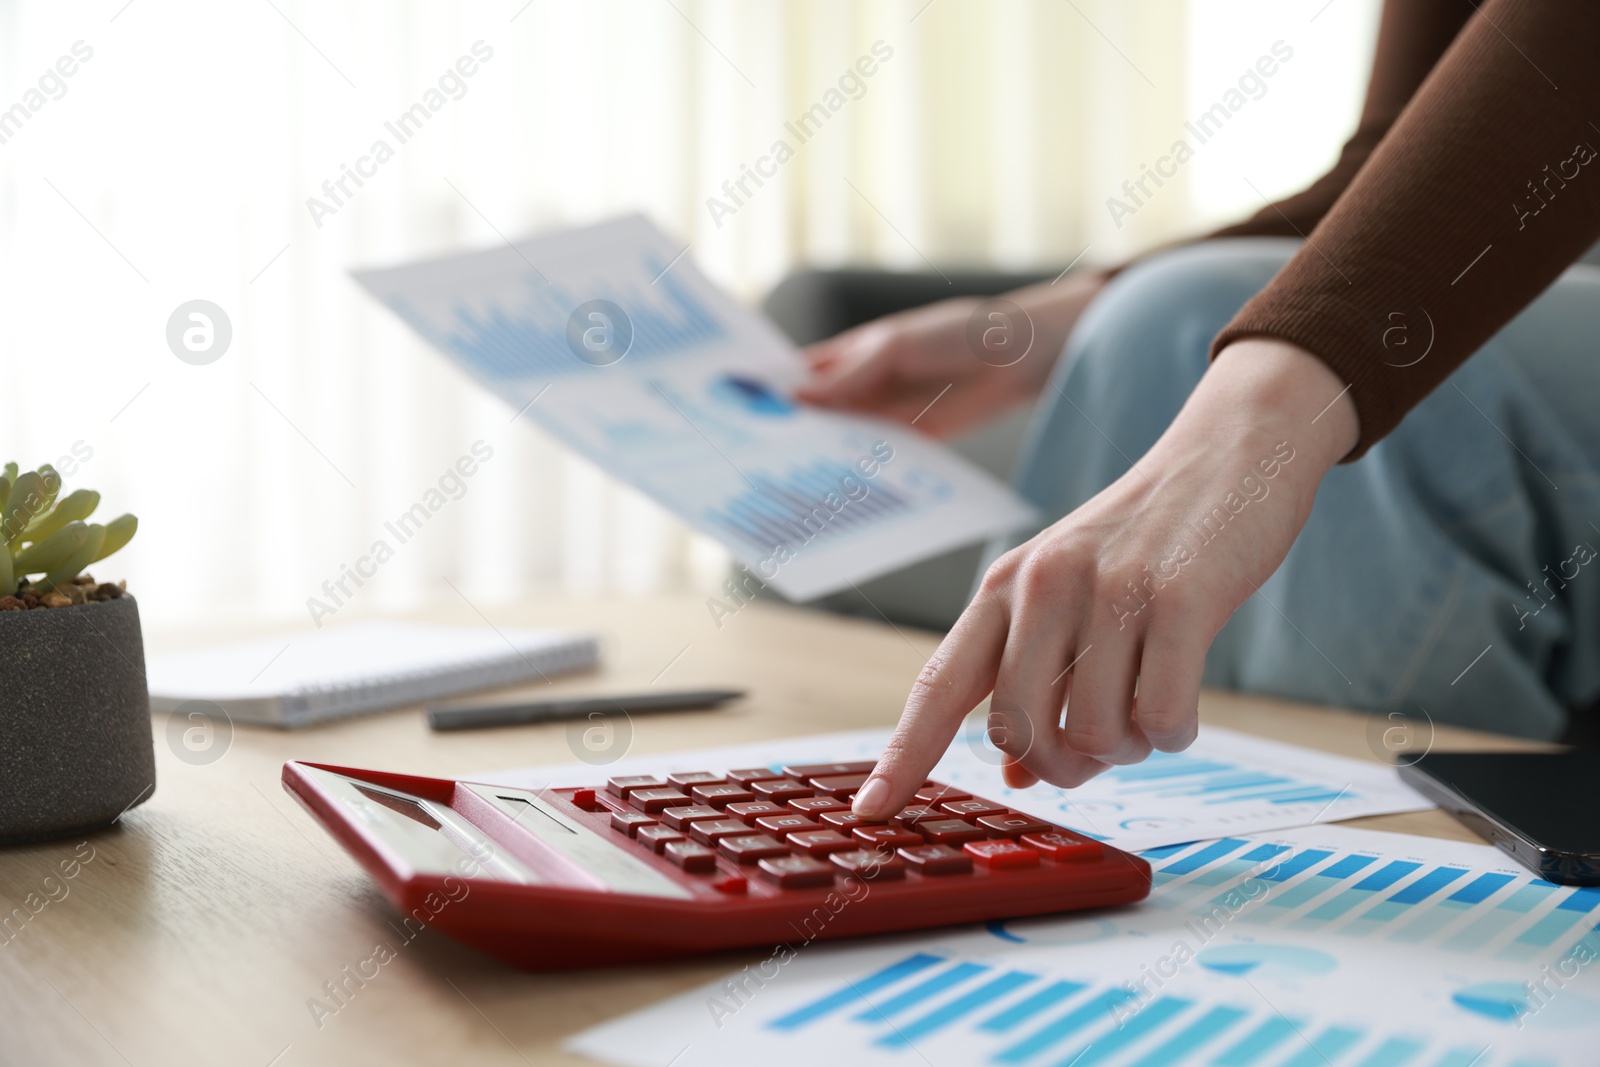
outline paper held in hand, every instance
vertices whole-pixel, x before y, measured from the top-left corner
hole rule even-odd
[[[708,282],[683,249],[640,215],[590,227],[550,234],[508,246],[356,275],[362,284],[437,348],[517,411],[611,474],[645,493],[692,527],[722,543],[758,580],[795,600],[808,600],[1017,527],[1032,519],[1031,509],[1008,486],[907,426],[796,405],[788,396],[805,371],[799,352],[770,325]]]

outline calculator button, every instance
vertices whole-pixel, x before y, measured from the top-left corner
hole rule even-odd
[[[612,829],[622,833],[631,838],[642,827],[658,825],[657,820],[641,813],[635,812],[613,812],[610,816],[610,824]]]
[[[877,761],[855,761],[842,763],[802,765],[790,765],[783,768],[785,775],[797,779],[804,780],[820,776],[831,776],[851,774],[865,774],[874,769]]]
[[[1058,829],[1053,825],[1018,812],[1008,812],[1004,814],[983,816],[977,819],[977,825],[985,829],[990,837],[1014,837],[1022,834],[1051,832]]]
[[[832,885],[834,869],[830,863],[802,855],[763,859],[759,863],[759,870],[764,877],[786,889],[803,888]]]
[[[706,873],[716,870],[716,853],[711,849],[701,844],[691,841],[669,842],[665,847],[663,855],[686,871],[693,873]]]
[[[919,846],[900,848],[897,854],[913,868],[923,875],[937,876],[969,873],[972,869],[972,861],[970,857],[943,844],[925,844]]]
[[[816,817],[828,812],[848,810],[849,804],[831,797],[819,797],[813,796],[793,799],[787,802],[788,809],[800,814]]]
[[[786,840],[791,847],[813,857],[824,858],[830,853],[858,849],[858,844],[837,831],[832,829],[818,829],[791,833]]]
[[[871,850],[855,850],[846,852],[835,852],[828,858],[840,872],[866,880],[902,880],[905,873],[905,862],[897,856]]]
[[[722,818],[722,814],[713,808],[703,805],[691,805],[664,809],[661,813],[661,821],[670,828],[682,830],[695,821]]]
[[[914,794],[915,799],[929,806],[942,807],[945,802],[966,800],[971,798],[971,794],[953,787],[936,783],[926,786]]]
[[[865,773],[857,774],[835,775],[810,778],[811,787],[818,793],[843,798],[852,797],[865,782],[869,776]]]
[[[755,819],[754,826],[758,829],[773,834],[781,839],[789,833],[822,828],[817,821],[808,817],[792,813],[780,815],[771,815]]]
[[[793,779],[783,778],[767,781],[753,782],[750,787],[758,798],[769,800],[776,803],[783,803],[789,800],[813,795],[813,789]]]
[[[596,790],[591,788],[580,788],[573,791],[571,798],[573,805],[590,812],[604,810],[596,796]]]
[[[859,826],[854,828],[853,835],[857,841],[871,848],[891,851],[903,847],[914,847],[924,843],[924,839],[918,833],[901,828],[885,826]]]
[[[726,781],[724,776],[710,772],[702,771],[691,771],[689,772],[676,772],[667,775],[667,783],[671,786],[686,792],[690,792],[693,786],[722,783]]]
[[[848,810],[825,812],[819,816],[819,821],[824,824],[842,830],[850,830],[860,826],[871,826],[880,827],[885,825],[882,820],[867,820]]]
[[[971,841],[980,841],[985,839],[988,835],[984,829],[973,825],[960,819],[950,818],[938,820],[929,820],[918,823],[915,831],[931,842],[943,844],[958,845]]]
[[[941,820],[949,818],[947,814],[930,807],[921,806],[907,808],[892,818],[894,822],[908,829],[915,827],[918,823],[931,820]]]
[[[675,789],[661,787],[632,789],[628,796],[629,803],[634,807],[648,813],[658,812],[670,807],[684,806],[690,804],[690,798],[683,793]]]
[[[682,832],[658,825],[641,827],[635,834],[636,840],[656,853],[661,854],[667,844],[687,840]]]
[[[707,845],[715,845],[724,837],[749,834],[751,829],[737,819],[718,819],[693,822],[689,829],[689,834],[694,840]]]
[[[1047,833],[1027,834],[1022,837],[1022,843],[1038,850],[1056,862],[1096,862],[1103,856],[1103,846],[1099,841],[1066,831],[1053,831]]]
[[[757,801],[729,803],[725,810],[725,815],[742,820],[747,825],[753,825],[756,819],[760,817],[788,814],[787,808],[769,801]]]
[[[714,889],[729,895],[741,895],[748,892],[748,882],[745,876],[725,873],[715,878],[711,883]]]
[[[693,786],[690,791],[691,795],[697,802],[720,810],[731,803],[748,802],[754,799],[754,793],[742,786],[731,783],[720,783]]]
[[[1008,839],[994,839],[965,843],[963,850],[981,864],[994,869],[1015,869],[1039,866],[1040,858],[1039,850]]]
[[[1003,806],[985,800],[973,798],[946,801],[938,805],[945,813],[971,821],[983,816],[1006,813],[1007,809]]]
[[[722,837],[717,844],[718,850],[730,860],[743,864],[755,863],[761,859],[789,855],[788,847],[769,834],[745,834]]]
[[[662,788],[668,784],[662,779],[654,776],[623,776],[610,778],[607,784],[607,791],[616,796],[627,798],[632,790],[650,788]]]
[[[732,770],[728,771],[726,776],[728,781],[741,785],[748,786],[756,781],[778,779],[784,777],[784,775],[769,768],[762,767],[755,768]]]

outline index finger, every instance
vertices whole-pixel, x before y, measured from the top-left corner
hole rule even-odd
[[[855,797],[852,810],[864,819],[882,818],[904,807],[949,746],[965,716],[992,690],[1004,647],[1009,619],[1001,606],[990,601],[975,603],[964,613],[919,674],[897,726],[874,770]]]

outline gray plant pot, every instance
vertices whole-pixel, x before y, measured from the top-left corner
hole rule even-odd
[[[139,617],[135,599],[127,597],[63,608],[0,612],[0,845],[82,834],[111,824],[126,810],[153,794],[155,773],[152,732]]]

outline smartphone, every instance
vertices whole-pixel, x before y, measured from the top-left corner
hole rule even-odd
[[[1600,886],[1600,749],[1577,749],[1548,753],[1433,753],[1401,757],[1399,772],[1402,779],[1480,835],[1546,880],[1567,885]]]

